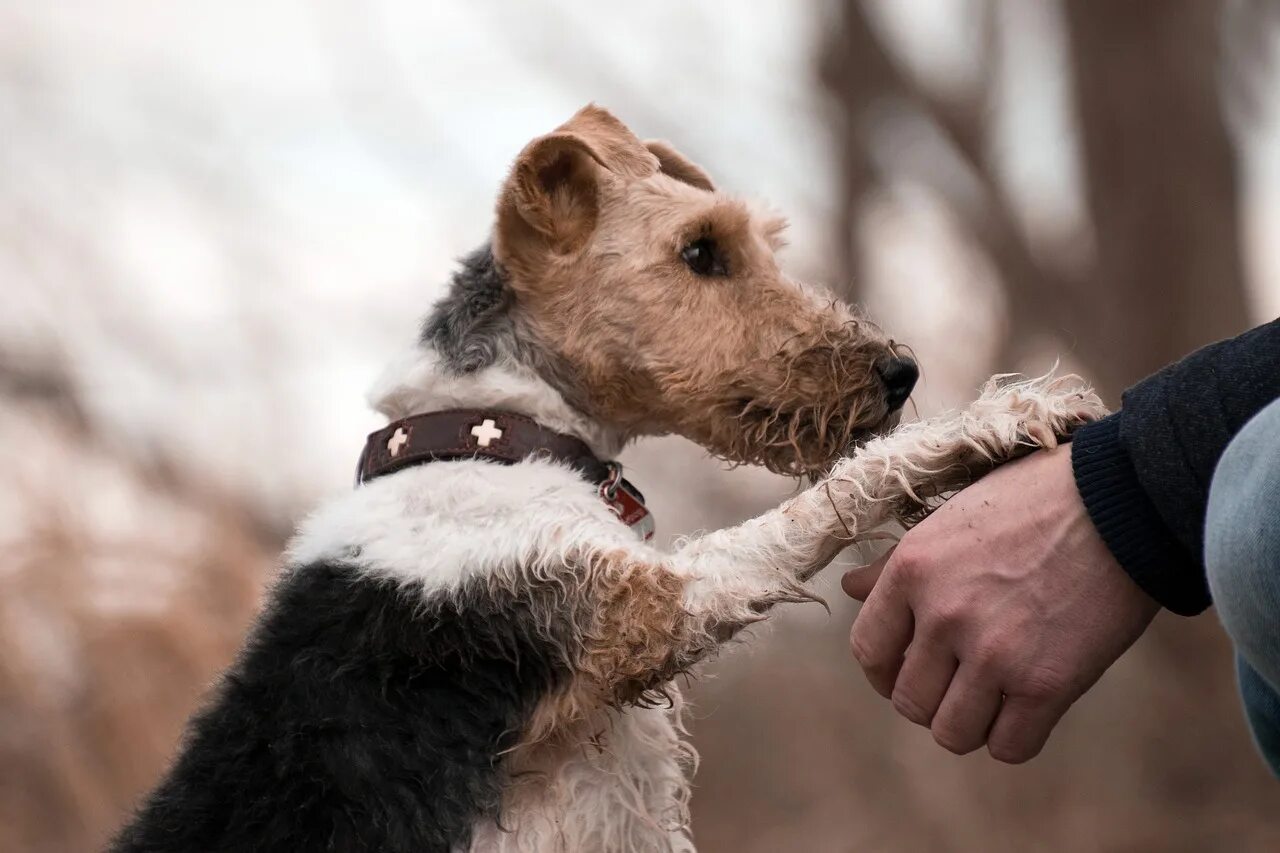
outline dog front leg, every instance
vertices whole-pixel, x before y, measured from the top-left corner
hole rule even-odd
[[[1054,447],[1080,426],[1107,414],[1098,397],[1072,377],[1044,378],[1007,384],[988,383],[979,399],[964,410],[909,424],[869,442],[853,456],[840,460],[827,477],[778,508],[738,526],[691,541],[675,553],[676,563],[697,580],[692,591],[733,590],[728,597],[789,587],[810,578],[856,537],[892,519],[909,526],[929,511],[941,495],[966,487],[1003,463],[1037,449]]]
[[[717,531],[693,541],[672,555],[645,548],[603,548],[577,557],[578,575],[586,578],[577,632],[574,689],[567,695],[575,707],[635,703],[705,657],[747,625],[765,618],[775,604],[817,599],[801,583],[825,564],[847,543],[833,510],[815,514],[805,499],[807,494],[734,528]]]
[[[1070,377],[1058,380],[1049,378],[987,387],[978,400],[961,412],[913,423],[866,444],[855,456],[840,461],[825,479],[779,507],[739,525],[690,540],[671,555],[617,550],[596,556],[598,585],[594,624],[586,642],[591,670],[621,697],[638,694],[693,664],[743,627],[762,618],[775,603],[814,599],[801,585],[858,536],[892,519],[907,523],[924,515],[939,496],[970,484],[1000,464],[1038,448],[1052,447],[1080,426],[1107,413],[1098,397]]]
[[[776,508],[739,525],[689,540],[669,556],[647,548],[598,550],[587,558],[592,588],[589,627],[583,634],[583,673],[615,699],[629,701],[691,666],[743,627],[764,618],[769,609],[780,602],[814,600],[802,585],[858,536],[892,519],[907,523],[924,515],[939,496],[970,484],[1000,464],[1038,448],[1052,447],[1080,426],[1107,414],[1097,395],[1068,379],[1043,379],[986,388],[981,397],[964,411],[910,424],[865,445],[855,456],[839,461],[824,480]]]

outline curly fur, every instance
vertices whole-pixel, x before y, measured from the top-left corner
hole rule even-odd
[[[468,459],[407,468],[331,500],[301,525],[267,608],[239,658],[196,718],[173,766],[113,844],[118,851],[238,850],[537,851],[691,850],[688,782],[697,756],[683,738],[676,676],[695,667],[780,603],[817,600],[803,585],[843,548],[889,520],[914,524],[947,495],[1018,455],[1053,445],[1105,411],[1095,395],[1074,378],[995,379],[968,408],[887,431],[896,421],[876,366],[897,349],[873,324],[780,274],[771,254],[780,241],[777,222],[716,194],[709,177],[665,144],[643,144],[611,115],[593,106],[525,149],[501,195],[493,251],[473,254],[427,323],[421,346],[390,369],[373,393],[376,408],[392,417],[452,407],[499,407],[523,413],[611,455],[636,436],[677,431],[731,461],[816,477],[817,482],[777,508],[730,528],[683,541],[669,552],[638,541],[573,469],[536,457],[508,466]],[[732,272],[706,281],[681,265],[680,248],[691,234],[716,236]]]
[[[377,480],[327,507],[304,526],[268,612],[210,707],[194,722],[182,756],[116,846],[121,850],[258,849],[266,838],[295,849],[474,849],[478,850],[689,849],[687,801],[692,752],[679,740],[678,693],[669,680],[712,654],[742,627],[763,619],[777,603],[813,599],[801,585],[853,538],[890,519],[916,520],[948,491],[962,487],[1008,459],[1053,443],[1104,412],[1096,397],[1069,379],[992,383],[967,410],[907,425],[866,443],[818,484],[761,517],[687,541],[669,554],[637,542],[573,472],[533,459],[509,468],[482,462],[438,463]],[[665,694],[675,708],[653,703]]]
[[[883,355],[879,342],[860,333],[865,322],[849,319],[835,329],[822,328],[809,340],[797,335],[765,363],[764,374],[774,381],[744,378],[740,372],[723,377],[723,423],[728,426],[713,446],[718,454],[736,464],[758,464],[774,472],[791,475],[812,475],[824,470],[861,440],[894,418],[880,400],[880,381],[874,369],[875,360]]]

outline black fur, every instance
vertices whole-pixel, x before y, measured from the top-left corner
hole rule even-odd
[[[453,277],[448,294],[438,302],[423,326],[422,339],[443,355],[449,367],[459,373],[468,373],[490,365],[503,355],[515,357],[528,347],[521,341],[510,311],[513,297],[504,272],[494,257],[490,244],[486,243],[461,260],[461,267]]]
[[[437,303],[423,325],[421,340],[442,355],[445,367],[459,374],[472,373],[504,359],[526,366],[559,392],[568,403],[587,415],[591,414],[589,400],[574,379],[575,371],[549,347],[535,337],[521,320],[515,295],[510,286],[506,272],[495,258],[490,244],[486,243],[460,261],[460,269],[453,275],[447,295]]]
[[[420,589],[365,577],[349,566],[317,563],[284,576],[236,664],[224,678],[211,705],[192,720],[182,752],[173,767],[112,845],[113,851],[446,851],[466,846],[476,819],[499,816],[503,751],[513,744],[538,698],[568,677],[566,664],[555,652],[557,627],[538,624],[530,601],[495,595],[480,584],[455,594],[424,599]]]

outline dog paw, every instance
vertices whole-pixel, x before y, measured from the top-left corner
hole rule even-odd
[[[1031,379],[996,376],[986,384],[977,400],[964,409],[909,423],[865,444],[857,454],[838,463],[831,472],[831,482],[839,483],[857,510],[849,511],[861,530],[872,526],[872,508],[883,502],[889,514],[908,524],[928,513],[934,499],[971,484],[993,468],[1038,449],[1053,449],[1080,427],[1108,414],[1098,396],[1079,377],[1047,375]]]
[[[979,399],[970,410],[971,424],[983,437],[1002,439],[994,442],[1004,452],[997,455],[1018,455],[1032,449],[1055,447],[1077,429],[1106,415],[1108,411],[1096,393],[1079,376],[1069,375],[1058,377],[1050,373],[1043,376],[1024,380],[1013,380],[1008,376],[996,376],[986,384]]]

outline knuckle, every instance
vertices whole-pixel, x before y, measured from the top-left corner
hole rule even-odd
[[[891,697],[893,689],[893,683],[888,676],[882,676],[868,673],[867,679],[872,688],[881,696],[887,700]]]
[[[965,659],[972,665],[978,673],[988,676],[999,674],[1005,667],[1010,654],[1010,649],[1001,641],[989,640],[977,644]]]
[[[874,667],[876,662],[872,650],[867,644],[866,640],[855,627],[850,638],[850,647],[852,655],[857,663],[866,671]]]
[[[913,697],[901,690],[894,690],[891,699],[892,705],[899,714],[908,720],[918,725],[927,726],[931,723],[932,713]]]
[[[896,681],[898,665],[886,652],[867,639],[866,635],[858,628],[858,622],[850,633],[850,647],[852,655],[862,670],[871,686],[883,697],[890,698]]]
[[[871,650],[859,639],[855,637],[851,642],[853,656],[861,668],[869,683],[878,693],[886,698],[890,698],[893,688],[894,673],[890,666]]]
[[[1035,705],[1045,705],[1055,702],[1067,692],[1067,688],[1065,680],[1058,676],[1051,673],[1040,672],[1025,675],[1019,680],[1017,693]]]
[[[988,751],[992,758],[1003,763],[1014,765],[1025,763],[1036,756],[1040,751],[1039,747],[1014,744],[998,741],[992,741],[988,746]]]
[[[953,726],[943,723],[935,722],[931,729],[931,733],[935,742],[948,751],[957,755],[965,755],[972,752],[980,746],[981,742],[974,742],[974,738],[956,730]]]
[[[901,544],[891,559],[889,567],[897,582],[909,584],[922,576],[924,572],[923,559],[914,548]]]
[[[957,633],[962,626],[965,620],[962,608],[954,603],[946,602],[935,605],[926,617],[923,629],[927,634],[937,637],[949,636]]]

